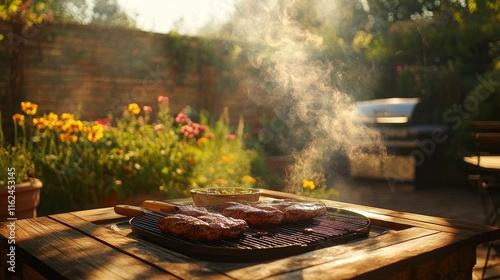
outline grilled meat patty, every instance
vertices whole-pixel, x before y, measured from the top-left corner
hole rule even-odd
[[[249,226],[261,227],[268,226],[277,225],[281,223],[283,219],[283,213],[279,210],[275,208],[263,209],[244,204],[239,203],[235,202],[229,202],[222,205],[222,209],[221,213],[225,216],[243,220],[247,222]]]
[[[235,238],[247,231],[248,227],[246,221],[223,216],[219,214],[211,214],[195,217],[182,214],[175,214],[170,216],[166,216],[159,219],[159,229],[175,236],[185,237],[192,240],[218,240],[222,239]]]
[[[277,209],[283,212],[283,222],[295,222],[302,221],[325,215],[327,211],[326,205],[322,201],[312,202],[302,202],[290,201],[279,200],[269,203],[261,203],[253,205],[258,208],[267,209],[270,207]]]
[[[190,205],[186,205],[188,206],[179,206],[179,208],[177,212],[174,213],[195,217],[207,215],[211,214],[210,213],[206,208],[202,207],[197,207]]]
[[[326,205],[322,202],[303,202],[280,200],[269,203],[262,202],[238,203],[234,202],[226,203],[223,207],[222,214],[226,216],[232,217],[245,220],[249,225],[258,227],[274,225],[283,223],[303,221],[324,215],[327,211]]]

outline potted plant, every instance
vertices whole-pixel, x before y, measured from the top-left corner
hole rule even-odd
[[[0,220],[4,221],[10,218],[14,218],[19,219],[36,217],[37,213],[36,210],[40,201],[40,190],[43,186],[41,181],[33,177],[34,175],[34,163],[26,139],[26,133],[24,124],[25,116],[20,114],[13,115],[15,133],[13,144],[6,144],[4,138],[3,131],[0,118],[0,143],[3,143],[0,147],[0,171]],[[35,114],[37,110],[36,104],[23,101],[22,106],[23,111],[29,116]],[[18,137],[18,131],[20,127],[23,132],[23,137]]]

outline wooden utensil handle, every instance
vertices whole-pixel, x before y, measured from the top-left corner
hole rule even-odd
[[[179,210],[179,207],[176,205],[165,202],[151,200],[147,200],[142,203],[142,208],[147,209],[164,212],[174,212]]]
[[[126,216],[130,217],[134,217],[143,215],[146,212],[141,208],[136,206],[126,205],[116,205],[114,208],[115,213]]]

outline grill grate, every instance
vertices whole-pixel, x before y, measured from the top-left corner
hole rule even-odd
[[[368,236],[370,228],[370,220],[360,214],[342,209],[329,208],[326,215],[302,222],[285,224],[277,226],[264,228],[250,228],[241,238],[228,240],[208,241],[196,241],[178,237],[162,232],[158,226],[158,221],[161,216],[152,212],[142,216],[132,218],[130,222],[133,232],[141,238],[178,252],[189,256],[213,261],[238,262],[259,261],[288,256],[313,250],[319,248],[341,244]]]

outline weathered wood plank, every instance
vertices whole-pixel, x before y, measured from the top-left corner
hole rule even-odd
[[[362,258],[382,248],[390,248],[398,244],[425,237],[434,236],[440,232],[426,229],[414,228],[400,231],[389,231],[388,233],[375,238],[368,238],[360,241],[324,248],[318,248],[317,250],[283,259],[263,263],[245,264],[224,264],[212,263],[206,264],[212,269],[228,275],[237,279],[260,279],[283,274],[291,277],[295,271],[340,261],[344,259],[355,258]],[[388,264],[381,264],[379,261],[378,265],[383,266]],[[317,278],[320,279],[336,279],[334,278]]]
[[[139,239],[130,234],[126,236],[108,229],[89,223],[84,219],[77,216],[80,213],[69,213],[65,214],[51,215],[50,218],[80,231],[91,236],[107,245],[127,254],[135,257],[153,266],[163,269],[180,278],[191,279],[225,279],[227,277],[211,270],[207,269],[202,261],[185,256]]]
[[[108,223],[112,221],[127,219],[123,216],[115,213],[113,209],[113,207],[108,207],[106,208],[102,208],[87,210],[72,212],[73,214],[86,220],[89,222],[97,224],[101,224]]]
[[[73,229],[46,217],[36,219],[18,220],[16,224],[16,245],[19,249],[29,253],[36,261],[30,266],[50,274],[57,273],[51,277],[65,277],[71,279],[129,279],[155,277],[161,276],[165,279],[179,279],[162,270],[151,266],[135,258],[123,253]],[[8,236],[8,229],[3,223],[0,232],[4,236]]]
[[[419,238],[409,240],[373,250],[368,254],[358,254],[347,257],[336,259],[336,261],[306,268],[301,271],[302,279],[384,279],[395,272],[410,270],[413,277],[420,272],[426,279],[443,279],[442,273],[449,273],[445,276],[452,279],[460,274],[462,270],[458,268],[459,264],[458,259],[454,258],[454,254],[460,252],[460,248],[465,244],[460,244],[464,237],[442,232],[433,235],[423,236]],[[434,271],[428,269],[440,267],[436,262],[447,261],[447,257],[456,262],[452,264],[448,262],[445,267],[452,270],[445,272],[436,268]],[[472,276],[472,265],[467,268]],[[282,277],[286,280],[287,275],[283,273]],[[471,243],[466,245],[474,247]]]

